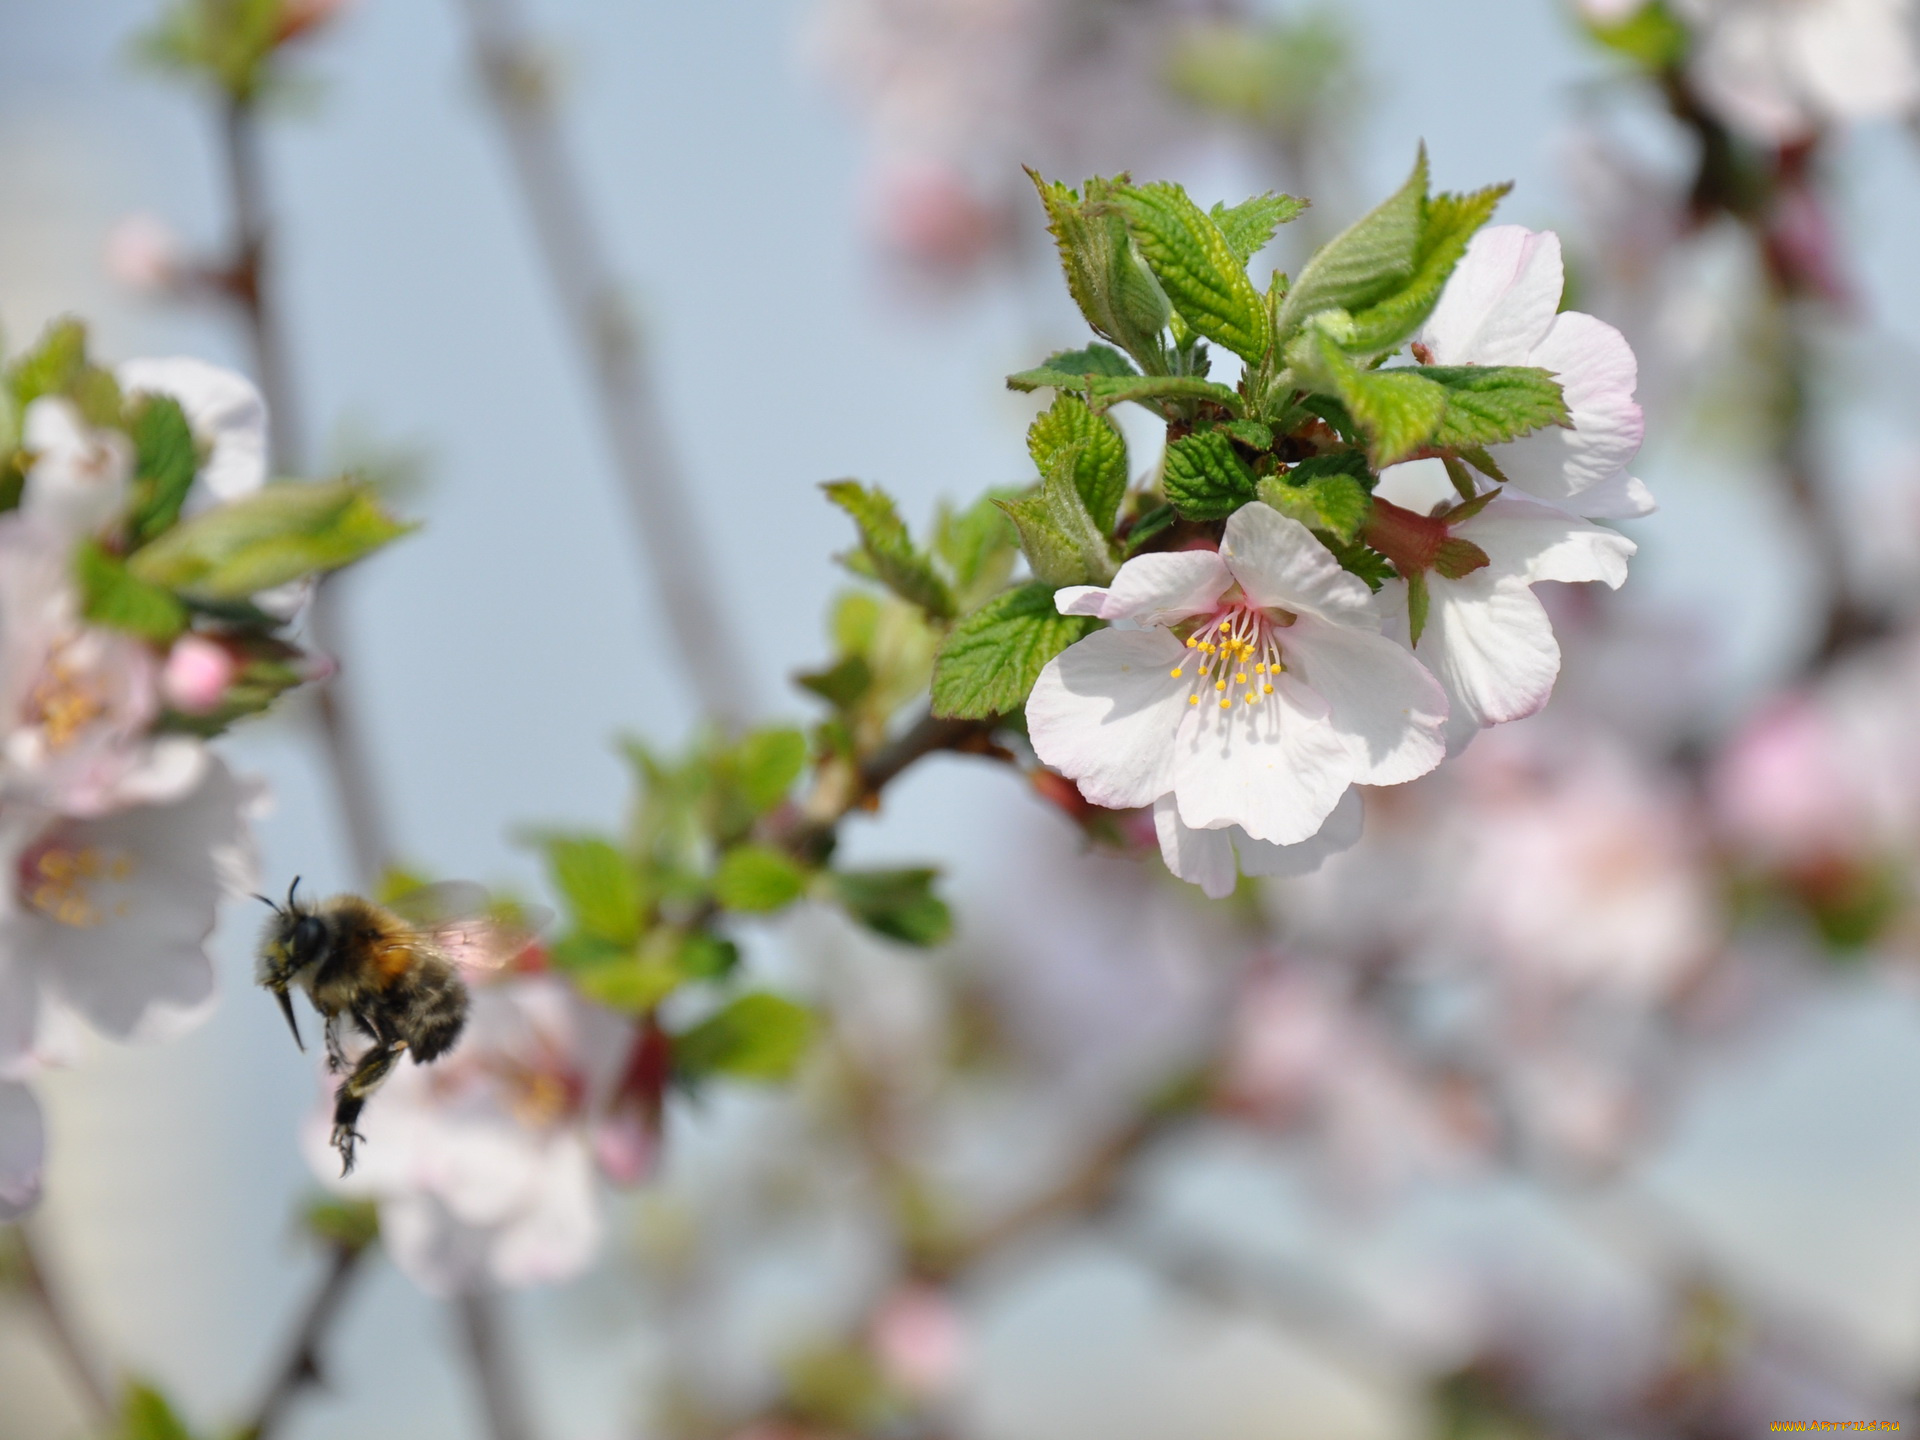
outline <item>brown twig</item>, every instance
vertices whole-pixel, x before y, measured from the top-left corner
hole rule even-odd
[[[355,1276],[359,1273],[370,1245],[335,1242],[329,1249],[326,1269],[306,1306],[286,1356],[255,1413],[254,1419],[237,1432],[241,1440],[267,1440],[279,1430],[297,1400],[310,1388],[325,1385],[322,1348]]]
[[[496,1295],[479,1290],[464,1292],[453,1302],[462,1348],[478,1390],[486,1434],[493,1440],[530,1440],[533,1434],[521,1381],[502,1334],[502,1322]]]
[[[549,84],[514,0],[463,0],[478,72],[503,138],[549,277],[592,379],[613,458],[622,478],[632,524],[655,587],[656,602],[706,715],[725,724],[739,724],[752,709],[731,618],[726,612],[664,423],[646,348],[626,304],[552,109]]]
[[[83,1345],[70,1315],[49,1281],[29,1226],[23,1223],[14,1227],[23,1286],[33,1301],[47,1335],[73,1381],[92,1422],[102,1430],[112,1423],[119,1410],[106,1381]]]

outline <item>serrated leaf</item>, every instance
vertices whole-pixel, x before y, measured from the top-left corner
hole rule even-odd
[[[1624,18],[1610,22],[1588,17],[1584,20],[1588,32],[1603,45],[1654,72],[1678,66],[1685,58],[1692,41],[1687,27],[1662,0],[1649,0]]]
[[[769,810],[785,798],[804,769],[807,757],[805,736],[797,729],[782,727],[755,731],[745,737],[735,749],[733,763],[735,782],[748,806],[756,814]]]
[[[1216,430],[1186,435],[1167,446],[1162,483],[1168,500],[1184,518],[1198,520],[1215,520],[1224,518],[1255,498],[1255,480],[1252,470],[1240,459],[1227,435]]]
[[[107,553],[90,538],[81,544],[75,555],[76,577],[81,591],[83,612],[91,623],[129,633],[160,644],[168,643],[186,629],[188,614],[185,607],[170,591],[135,578],[123,562]]]
[[[1410,645],[1416,648],[1422,637],[1430,612],[1430,592],[1424,571],[1414,570],[1406,576]]]
[[[816,1025],[810,1011],[789,1000],[763,991],[740,996],[710,1017],[673,1039],[673,1058],[676,1071],[690,1080],[717,1074],[737,1079],[773,1082],[790,1078],[810,1047]]]
[[[1548,370],[1534,367],[1406,367],[1406,371],[1426,377],[1445,387],[1447,402],[1444,415],[1432,438],[1433,445],[1451,450],[1471,450],[1508,441],[1547,426],[1567,426],[1571,423],[1561,387]]]
[[[1222,201],[1211,208],[1210,216],[1242,267],[1270,242],[1278,227],[1293,220],[1309,206],[1308,200],[1271,192],[1254,197],[1228,209]]]
[[[1006,593],[956,624],[937,656],[932,688],[932,709],[935,716],[981,720],[1020,710],[1045,663],[1098,626],[1093,618],[1058,614],[1050,585],[1036,582]]]
[[[1376,471],[1408,457],[1433,437],[1448,410],[1448,388],[1412,367],[1373,371],[1357,366],[1330,334],[1316,326],[1303,333],[1288,349],[1288,363],[1317,389],[1330,390],[1368,439],[1367,459]]]
[[[1174,507],[1169,503],[1163,503],[1144,513],[1127,533],[1123,551],[1123,556],[1130,557],[1137,552],[1150,540],[1175,523],[1178,517]]]
[[[1297,277],[1281,306],[1277,323],[1277,335],[1283,343],[1315,314],[1334,308],[1352,313],[1373,304],[1402,288],[1413,274],[1421,240],[1428,175],[1427,156],[1423,145],[1411,174],[1399,190],[1318,250]]]
[[[135,474],[128,505],[128,536],[135,547],[148,543],[175,523],[201,463],[192,430],[177,400],[167,396],[146,396],[133,415],[129,427],[136,454]]]
[[[1372,591],[1378,592],[1387,580],[1395,577],[1397,573],[1385,557],[1359,540],[1346,545],[1335,542],[1324,542],[1341,567],[1364,581]]]
[[[767,913],[778,910],[798,899],[806,888],[807,872],[781,851],[757,844],[744,844],[729,850],[723,858],[713,880],[714,896],[725,909],[745,913]]]
[[[1167,297],[1133,246],[1125,220],[1108,207],[1113,183],[1097,178],[1087,181],[1085,199],[1071,188],[1028,170],[1048,216],[1048,231],[1055,239],[1069,291],[1092,330],[1131,353],[1147,371],[1162,373],[1169,368],[1162,335],[1172,312]]]
[[[996,496],[986,494],[965,510],[954,512],[942,510],[935,524],[934,555],[947,569],[960,611],[970,610],[1004,586],[1018,553],[1018,537],[1008,519],[994,502]]]
[[[860,531],[864,555],[873,568],[874,576],[895,593],[939,619],[950,618],[956,610],[950,589],[933,568],[929,557],[914,544],[890,497],[878,487],[867,487],[852,479],[825,483],[821,487],[831,501],[851,515]]]
[[[825,670],[797,673],[794,678],[798,684],[827,701],[837,709],[846,710],[856,705],[871,689],[874,677],[871,667],[861,655],[849,655]]]
[[[1108,583],[1117,568],[1106,535],[1092,520],[1074,482],[1071,461],[1077,452],[1071,451],[1060,457],[1035,494],[999,503],[1020,535],[1022,549],[1036,578],[1055,586],[1085,583]]]
[[[1440,543],[1436,552],[1433,566],[1434,570],[1445,578],[1457,580],[1490,564],[1490,558],[1484,550],[1472,541],[1459,536],[1451,536]]]
[[[1109,346],[1093,344],[1078,350],[1056,352],[1046,360],[1041,368],[1073,375],[1123,377],[1140,373],[1127,358]]]
[[[1337,455],[1316,457],[1299,465],[1283,477],[1269,477],[1259,481],[1259,499],[1313,529],[1331,536],[1343,544],[1352,542],[1363,528],[1372,505],[1368,483],[1355,475],[1349,455],[1365,475],[1364,458],[1354,451]]]
[[[1241,419],[1226,422],[1220,428],[1241,443],[1257,451],[1265,451],[1273,446],[1273,429],[1261,421]]]
[[[612,947],[631,947],[639,937],[644,899],[633,859],[610,840],[590,834],[545,834],[535,837],[545,860],[550,882],[563,901],[574,930]]]
[[[1071,454],[1072,480],[1095,527],[1104,533],[1112,529],[1128,478],[1126,445],[1119,430],[1108,417],[1093,414],[1078,396],[1058,394],[1051,408],[1037,416],[1028,432],[1028,450],[1042,476]]]
[[[838,900],[856,920],[875,932],[906,944],[925,947],[943,943],[952,933],[952,916],[949,907],[932,890],[939,873],[931,868],[908,869],[845,871],[835,872],[832,879]]]
[[[1178,314],[1198,333],[1250,361],[1257,361],[1271,345],[1267,313],[1261,297],[1245,273],[1245,257],[1238,256],[1218,225],[1177,184],[1155,182],[1142,186],[1119,186],[1112,192],[1136,244]]]
[[[1463,195],[1444,193],[1430,198],[1424,206],[1420,241],[1412,273],[1400,290],[1352,315],[1353,331],[1344,346],[1358,354],[1377,354],[1394,348],[1419,328],[1430,315],[1473,235],[1487,222],[1500,201],[1512,188],[1510,182]]]
[[[1086,393],[1089,406],[1096,414],[1102,414],[1121,403],[1171,402],[1176,405],[1203,402],[1219,405],[1235,416],[1241,412],[1243,402],[1237,392],[1228,387],[1193,376],[1166,377],[1142,376],[1130,378],[1093,377],[1087,384]]]
[[[371,488],[359,481],[344,479],[330,482],[276,484],[198,514],[168,530],[129,558],[128,569],[138,578],[172,590],[189,599],[238,600],[316,573],[338,569],[362,558],[416,527],[390,517]]]

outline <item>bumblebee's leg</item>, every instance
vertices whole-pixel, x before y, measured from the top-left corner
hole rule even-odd
[[[341,1015],[336,1013],[326,1017],[323,1029],[328,1060],[329,1072],[337,1073],[348,1068],[348,1062],[341,1039]]]
[[[405,1050],[404,1042],[382,1042],[367,1053],[337,1090],[332,1143],[341,1155],[343,1164],[342,1175],[352,1173],[355,1143],[363,1138],[354,1127],[368,1097],[381,1083]]]

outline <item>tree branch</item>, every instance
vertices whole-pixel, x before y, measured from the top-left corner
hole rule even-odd
[[[29,1226],[22,1222],[14,1227],[22,1281],[38,1312],[49,1339],[69,1373],[93,1424],[102,1430],[112,1424],[120,1410],[99,1367],[93,1361],[63,1303],[51,1285]]]
[[[306,1307],[284,1361],[255,1412],[255,1418],[238,1432],[239,1440],[267,1440],[279,1430],[297,1400],[310,1388],[325,1384],[321,1350],[355,1276],[359,1273],[370,1245],[336,1242],[330,1247],[326,1269]]]
[[[483,1425],[490,1440],[533,1440],[522,1382],[503,1337],[498,1298],[488,1292],[468,1291],[452,1302],[462,1346],[481,1401]]]

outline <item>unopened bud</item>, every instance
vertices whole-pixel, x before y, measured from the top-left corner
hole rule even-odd
[[[169,652],[162,678],[162,691],[168,704],[178,712],[196,715],[210,713],[220,706],[238,671],[238,661],[228,648],[203,636],[189,633],[177,640]]]

